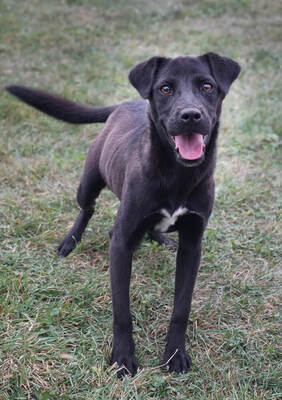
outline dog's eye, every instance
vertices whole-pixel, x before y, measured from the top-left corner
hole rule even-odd
[[[203,92],[208,93],[212,91],[213,89],[213,85],[207,82],[206,82],[202,84],[201,88]]]
[[[171,94],[172,92],[171,88],[167,85],[163,85],[160,89],[161,93],[165,95]]]

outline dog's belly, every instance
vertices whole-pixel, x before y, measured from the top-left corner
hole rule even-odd
[[[171,215],[168,210],[164,209],[160,209],[160,214],[164,217],[155,225],[154,230],[163,233],[168,231],[171,226],[175,225],[179,217],[180,217],[187,213],[188,209],[185,207],[180,207],[174,211]]]

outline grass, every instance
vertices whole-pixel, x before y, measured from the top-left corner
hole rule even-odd
[[[216,176],[217,190],[215,209],[205,236],[203,260],[196,287],[188,329],[189,349],[194,365],[187,375],[166,374],[158,368],[164,346],[165,334],[172,306],[175,263],[175,253],[145,240],[135,256],[131,292],[137,355],[142,368],[136,377],[118,382],[108,364],[111,345],[111,305],[108,271],[108,231],[113,223],[118,203],[109,191],[104,191],[98,201],[95,216],[81,243],[72,255],[62,262],[56,257],[55,248],[68,229],[78,212],[75,195],[88,146],[101,127],[97,125],[77,127],[57,122],[22,104],[4,91],[0,92],[1,135],[0,140],[0,219],[0,272],[0,400],[36,399],[40,400],[63,399],[194,399],[239,400],[280,399],[282,390],[279,384],[279,275],[281,222],[279,226],[281,195],[279,178],[281,154],[281,80],[279,73],[281,62],[281,12],[279,1],[248,0],[234,1],[205,0],[197,2],[188,0],[120,1],[106,0],[24,1],[2,0],[0,4],[0,87],[13,82],[43,88],[88,104],[112,104],[138,96],[127,80],[128,70],[136,63],[155,54],[171,56],[215,51],[234,58],[242,64],[242,72],[224,105]]]

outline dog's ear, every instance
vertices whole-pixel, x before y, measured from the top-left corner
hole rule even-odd
[[[148,99],[150,96],[153,82],[159,68],[167,59],[163,57],[153,57],[134,66],[131,70],[128,77],[130,82],[137,90],[144,99]]]
[[[238,63],[229,58],[220,56],[215,53],[210,52],[203,55],[202,57],[205,58],[208,63],[212,73],[224,95],[225,96],[234,80],[238,77],[241,69]]]

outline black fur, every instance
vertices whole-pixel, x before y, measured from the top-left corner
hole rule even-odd
[[[17,85],[13,85],[6,87],[6,90],[23,101],[41,111],[59,120],[75,124],[93,123],[106,122],[107,118],[114,110],[117,106],[96,108],[75,103],[75,102],[55,96],[51,94]]]
[[[134,67],[129,74],[129,79],[132,84],[147,101],[140,100],[124,103],[118,106],[97,109],[87,107],[37,91],[11,85],[8,90],[29,104],[55,117],[65,121],[78,123],[107,121],[106,125],[90,147],[77,197],[81,210],[73,226],[58,248],[59,255],[64,258],[74,249],[94,211],[95,199],[106,185],[116,194],[121,201],[114,227],[111,232],[110,255],[110,267],[113,313],[113,340],[112,363],[116,362],[121,367],[117,373],[119,377],[127,373],[134,375],[137,370],[137,361],[134,354],[134,343],[132,335],[132,321],[129,305],[129,286],[133,253],[146,231],[160,243],[176,246],[173,242],[154,229],[160,226],[164,211],[171,215],[181,207],[182,213],[167,230],[179,232],[179,240],[177,256],[174,307],[167,335],[163,361],[169,371],[187,372],[191,363],[185,349],[185,335],[193,291],[201,256],[202,237],[212,210],[214,199],[214,183],[213,176],[216,159],[216,146],[222,101],[241,70],[239,65],[230,59],[211,53],[196,57],[180,57],[175,59],[154,57]]]

